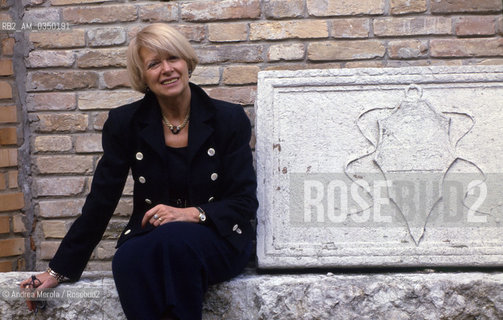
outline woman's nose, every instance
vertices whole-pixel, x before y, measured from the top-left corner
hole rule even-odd
[[[173,71],[173,67],[172,66],[167,60],[163,60],[162,63],[162,72],[171,72]]]

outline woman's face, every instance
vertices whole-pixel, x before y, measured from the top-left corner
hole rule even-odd
[[[143,68],[144,80],[149,89],[159,98],[171,99],[183,95],[189,88],[189,80],[188,67],[186,61],[180,57],[172,56],[161,57],[157,53],[145,48],[141,48],[139,52],[143,62]]]

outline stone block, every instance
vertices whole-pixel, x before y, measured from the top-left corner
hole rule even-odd
[[[106,46],[117,45],[123,45],[126,41],[126,32],[125,28],[119,27],[114,28],[112,27],[105,28],[100,28],[92,29],[87,31],[87,35],[89,46],[94,47]]]
[[[75,137],[75,151],[78,153],[90,153],[103,152],[102,145],[101,134],[85,134],[83,135],[79,135]]]
[[[71,5],[80,4],[78,5],[85,4],[101,3],[108,2],[115,2],[115,0],[51,0],[51,5],[54,6]]]
[[[499,56],[503,55],[503,38],[483,38],[479,39],[432,39],[430,42],[430,55],[433,57],[462,57],[485,56]]]
[[[445,17],[408,17],[406,18],[378,18],[374,20],[374,34],[377,36],[384,36],[429,35],[448,35],[452,33],[451,18]]]
[[[5,167],[14,167],[18,165],[17,159],[17,149],[13,148],[2,148],[4,149],[0,149],[0,168]]]
[[[0,99],[11,99],[12,97],[12,88],[9,82],[5,81],[0,81]]]
[[[26,68],[34,68],[57,67],[71,67],[75,61],[75,55],[73,51],[32,51],[26,59]]]
[[[266,0],[264,3],[265,6],[264,9],[266,17],[274,19],[279,18],[294,18],[303,17],[304,13],[304,0]]]
[[[223,0],[219,1],[211,0],[210,1],[181,3],[181,16],[184,21],[211,21],[218,20],[241,19],[255,19],[260,17],[261,9],[259,0]],[[213,8],[210,10],[207,8]]]
[[[259,208],[257,234],[258,264],[260,268],[353,267],[370,267],[503,266],[503,210],[501,204],[503,193],[501,166],[503,159],[502,120],[503,66],[466,66],[462,67],[428,67],[286,71],[267,71],[259,73],[255,126]]]
[[[461,36],[484,35],[494,35],[496,32],[496,17],[492,16],[463,16],[456,20],[455,27],[456,35]]]
[[[285,44],[274,44],[269,47],[267,57],[269,62],[278,61],[283,61],[301,60],[304,58],[305,48],[303,43],[293,43]]]
[[[248,36],[248,23],[240,23],[213,23],[208,25],[208,39],[213,42],[227,42],[242,41],[246,41]]]
[[[498,0],[479,0],[475,1],[469,0],[435,0],[431,2],[431,13],[456,13],[479,12],[495,12],[500,13],[503,9],[503,5],[502,1]]]
[[[410,40],[397,40],[389,41],[388,46],[389,47],[388,52],[390,58],[397,59],[407,59],[423,57],[427,56],[428,50],[428,44],[426,40],[418,40],[412,39]]]
[[[64,21],[74,24],[85,24],[90,23],[94,24],[99,23],[112,23],[133,21],[137,19],[137,9],[135,5],[131,4],[123,4],[119,5],[113,5],[79,6],[63,8],[62,11],[62,16]]]
[[[38,213],[39,217],[48,218],[75,217],[80,215],[82,207],[84,203],[84,199],[66,199],[64,200],[42,200],[38,202]]]
[[[0,216],[0,234],[10,233],[10,223],[11,219],[10,216],[9,216],[3,215],[5,216]]]
[[[0,128],[0,146],[15,145],[17,145],[17,129],[14,127],[7,127],[5,128]]]
[[[87,50],[80,53],[77,59],[77,66],[80,68],[112,67],[126,67],[126,52],[127,48],[120,48],[118,49],[107,49]]]
[[[10,59],[0,59],[0,76],[6,76],[13,75],[13,69],[12,60]]]
[[[122,90],[118,91],[98,91],[94,92],[90,91],[80,93],[78,99],[78,108],[81,110],[97,110],[110,109],[129,103],[133,102],[142,98],[144,94],[131,90],[128,91]]]
[[[31,32],[29,35],[29,39],[32,44],[37,48],[41,48],[45,49],[49,48],[66,48],[85,47],[85,31],[81,29],[73,29],[68,32]]]
[[[39,197],[48,196],[75,196],[79,195],[83,192],[85,185],[85,177],[40,177],[34,179],[33,188],[34,195]]]
[[[70,136],[53,135],[47,136],[41,135],[35,137],[33,145],[35,152],[61,152],[70,151],[72,148],[72,140]]]
[[[51,113],[49,114],[39,114],[36,116],[36,120],[31,120],[34,122],[32,125],[35,131],[40,132],[46,133],[63,132],[81,132],[86,130],[88,123],[88,115],[84,114],[64,113]]]
[[[41,221],[43,233],[45,239],[52,238],[62,239],[66,234],[69,228],[69,224],[68,221],[62,220],[49,220],[45,221]]]
[[[223,83],[227,85],[238,85],[255,84],[257,81],[257,74],[261,69],[257,66],[230,66],[224,68],[223,77]]]
[[[255,62],[259,62],[263,61],[263,57],[262,57],[264,49],[263,45],[254,45],[248,44],[246,45],[228,45],[208,46],[196,47],[195,49],[201,64],[211,64],[229,62],[240,63]]]
[[[503,276],[500,272],[489,273],[473,272],[453,272],[449,273],[399,273],[343,274],[263,275],[248,274],[243,275],[221,284],[210,286],[203,305],[203,320],[308,319],[358,320],[378,319],[472,319],[476,318],[496,320],[503,317],[503,295],[501,291]],[[47,308],[41,311],[39,316],[48,319],[74,319],[79,316],[91,320],[103,319],[118,320],[124,318],[111,272],[101,271],[86,271],[79,282],[61,284],[55,289],[60,298],[49,299]],[[6,272],[0,274],[0,287],[4,298],[0,302],[3,317],[10,319],[21,319],[27,316],[26,303],[21,299],[13,297],[18,291],[16,284],[30,276],[33,272]],[[88,293],[86,298],[72,298],[70,294],[83,296]]]
[[[313,61],[347,60],[371,59],[384,57],[386,49],[383,43],[378,40],[360,40],[354,41],[340,40],[342,41],[318,42],[313,42],[309,44],[307,50],[308,60]]]
[[[307,0],[307,8],[309,16],[337,16],[360,15],[379,15],[384,13],[385,4],[385,0],[372,0],[352,1],[348,0],[338,1],[316,0]]]
[[[98,86],[98,75],[96,72],[88,71],[34,71],[28,72],[27,79],[27,91],[64,90],[95,88]]]
[[[403,14],[416,13],[422,13],[426,11],[427,7],[426,0],[412,0],[414,1],[406,0],[391,0],[390,6],[390,10],[393,15]]]
[[[19,173],[18,170],[9,170],[7,174],[8,180],[8,186],[10,189],[14,189],[19,187],[18,180]]]
[[[119,69],[121,70],[112,70],[103,72],[103,80],[106,88],[111,89],[127,87],[130,87],[130,83],[128,74],[127,70],[123,69]]]
[[[218,67],[202,66],[198,66],[194,71],[191,78],[191,82],[193,82],[199,85],[214,85],[219,84],[220,80],[220,68]]]
[[[15,233],[23,233],[27,231],[23,219],[23,215],[19,214],[17,214],[12,217],[12,221],[13,231]]]
[[[48,156],[40,156],[34,157],[34,165],[40,174],[89,174],[93,172],[93,156],[62,155],[50,155]]]
[[[25,239],[23,238],[9,238],[11,239],[6,239],[0,240],[0,257],[6,257],[18,255],[23,254],[25,251]]]
[[[65,110],[74,110],[76,106],[76,94],[74,93],[48,92],[50,93],[36,93],[28,94],[26,99],[27,107],[29,111],[47,111],[56,110],[60,111]]]
[[[224,87],[206,88],[205,90],[211,97],[216,99],[225,100],[235,103],[243,105],[250,105],[254,104],[256,95],[256,87],[252,86],[246,86],[242,87]]]
[[[148,22],[159,22],[174,21],[178,19],[178,5],[175,3],[166,3],[160,2],[162,3],[147,4],[139,6],[139,16],[140,20]]]
[[[332,20],[331,25],[332,23],[331,33],[334,38],[368,38],[370,30],[370,20],[365,18],[352,18],[350,19],[344,19]]]
[[[12,56],[14,52],[15,39],[13,38],[6,38],[1,41],[1,50],[4,56]]]
[[[295,39],[303,39],[324,38],[328,37],[328,26],[326,21],[320,20],[293,20],[291,21],[280,21],[254,22],[250,23],[250,40],[272,40]]]

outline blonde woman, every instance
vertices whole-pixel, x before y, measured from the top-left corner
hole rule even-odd
[[[254,235],[250,221],[255,215],[258,204],[256,198],[256,180],[249,143],[251,132],[250,122],[241,106],[210,98],[203,90],[188,81],[199,60],[189,42],[174,29],[164,24],[152,24],[141,30],[129,44],[127,62],[132,87],[145,94],[143,99],[111,110],[103,129],[102,138],[104,153],[95,171],[91,189],[82,211],[63,240],[47,271],[36,276],[40,288],[50,288],[65,280],[78,281],[93,250],[100,240],[121,196],[130,169],[134,180],[134,208],[130,219],[120,236],[112,265],[114,277],[122,306],[128,319],[201,319],[203,295],[209,285],[230,279],[242,272],[250,257]],[[31,278],[20,283],[22,287],[34,282]]]

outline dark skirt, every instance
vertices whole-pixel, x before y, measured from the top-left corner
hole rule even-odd
[[[228,280],[242,272],[249,260],[251,251],[251,243],[244,252],[239,252],[220,236],[210,227],[198,224],[185,222],[171,222],[163,225],[146,234],[130,239],[119,247],[114,257],[112,265],[114,278],[124,312],[128,319],[159,319],[167,315],[173,316],[181,320],[192,319],[201,319],[202,313],[203,296],[209,285]]]

